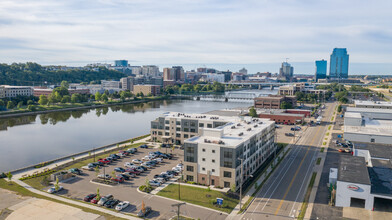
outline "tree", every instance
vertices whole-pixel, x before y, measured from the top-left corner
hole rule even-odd
[[[115,171],[112,171],[111,173],[113,178],[116,178],[116,174]]]
[[[95,99],[96,101],[100,101],[101,99],[101,94],[98,92],[96,92],[95,95]]]
[[[34,101],[32,100],[28,100],[27,103],[27,105],[33,105],[34,103]]]
[[[108,97],[106,93],[105,93],[101,96],[101,100],[105,102],[105,103],[108,102]]]
[[[281,109],[291,109],[292,108],[292,104],[289,102],[283,101],[280,106]]]
[[[237,191],[234,189],[236,189],[236,185],[234,184],[232,184],[230,188],[231,191],[233,192]]]
[[[71,102],[74,103],[79,103],[81,99],[80,96],[81,95],[77,93],[73,93],[75,94],[72,94],[71,98]]]
[[[69,87],[69,83],[66,81],[62,81],[61,83],[61,87],[68,89]]]
[[[62,99],[62,97],[58,91],[54,92],[54,96],[53,94],[55,102],[57,103],[61,101]]]
[[[5,104],[3,100],[1,98],[0,100],[0,107],[5,106]]]
[[[58,87],[56,88],[51,92],[54,93],[58,92],[60,95],[62,97],[66,95],[69,95],[69,92],[67,88],[63,87]]]
[[[15,105],[12,101],[8,101],[7,105],[7,109],[11,109],[15,108]]]
[[[150,188],[151,186],[148,178],[145,179],[145,184],[146,188]]]
[[[23,101],[19,101],[21,102],[18,102],[17,107],[18,109],[22,107],[23,105]]]
[[[258,116],[256,111],[254,107],[252,106],[249,110],[249,116],[253,117],[257,117]]]
[[[48,104],[47,102],[48,105],[56,103],[56,99],[54,94],[52,93],[53,94],[49,94],[48,99]]]
[[[61,99],[61,103],[70,103],[71,101],[71,97],[68,95],[67,95],[63,96],[63,98]]]
[[[40,95],[38,103],[41,105],[46,105],[48,102],[48,97],[44,95]]]
[[[10,171],[9,173],[8,171],[7,176],[7,177],[10,182],[13,176]]]
[[[340,105],[338,105],[337,111],[340,112],[342,111],[342,106]]]
[[[59,189],[59,180],[57,176],[56,178],[56,182],[54,186],[55,186],[55,190],[58,191]]]
[[[100,191],[98,187],[96,193],[97,200],[101,199],[100,198]]]

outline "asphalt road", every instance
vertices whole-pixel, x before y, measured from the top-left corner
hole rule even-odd
[[[278,219],[293,218],[298,216],[310,178],[312,175],[313,168],[322,144],[325,132],[330,124],[328,122],[332,116],[334,105],[333,103],[328,103],[323,114],[323,122],[321,126],[309,127],[299,133],[299,137],[297,144],[293,146],[291,150],[262,188],[257,194],[255,199],[248,208],[246,212],[242,215],[241,219]]]

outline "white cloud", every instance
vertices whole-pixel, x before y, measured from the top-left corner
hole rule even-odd
[[[34,61],[42,63],[81,63],[100,61],[109,61],[121,58],[138,61],[137,63],[248,63],[279,62],[288,56],[295,62],[310,62],[322,58],[328,59],[333,47],[347,47],[350,54],[350,62],[384,62],[389,63],[392,52],[391,24],[392,18],[390,11],[392,4],[389,0],[378,1],[372,4],[364,0],[324,0],[320,1],[306,0],[228,0],[169,0],[165,1],[151,0],[88,0],[84,1],[70,0],[2,0],[0,4],[0,45],[10,45],[0,50],[0,62],[15,62]]]

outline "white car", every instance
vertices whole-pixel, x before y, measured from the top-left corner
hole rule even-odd
[[[130,168],[131,168],[135,166],[135,164],[129,162],[125,162],[124,166]]]
[[[172,170],[180,173],[182,170],[181,168],[177,167],[173,167]]]
[[[149,182],[151,186],[161,186],[161,182],[159,182],[154,180],[150,180]]]
[[[149,161],[153,159],[151,156],[146,156],[141,159],[144,161]]]
[[[163,184],[164,183],[167,181],[163,178],[161,177],[157,177],[159,178],[155,178],[154,181],[157,181]]]
[[[138,159],[134,159],[133,158],[132,163],[139,164],[143,163],[144,162]]]
[[[124,202],[121,202],[118,204],[117,205],[115,208],[115,210],[120,211],[124,209],[130,205],[131,204],[127,201],[122,201]]]
[[[163,161],[163,159],[161,158],[157,158],[155,159],[158,163],[162,163]]]
[[[183,168],[183,164],[181,163],[177,164],[177,167],[181,167],[181,170]]]
[[[82,168],[81,166],[81,169],[91,171],[95,169],[92,167],[87,166],[83,166]]]
[[[63,190],[63,186],[59,186],[58,190],[57,191],[55,187],[51,187],[51,188],[47,190],[47,192],[52,194],[60,191]]]
[[[171,178],[175,177],[174,176],[173,174],[169,174],[166,172],[162,172],[161,175],[165,175]]]
[[[111,179],[111,176],[108,174],[103,175],[105,174],[99,174],[97,177],[101,179]]]

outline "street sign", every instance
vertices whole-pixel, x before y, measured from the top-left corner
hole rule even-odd
[[[222,205],[223,203],[223,198],[217,198],[217,205]]]

